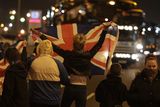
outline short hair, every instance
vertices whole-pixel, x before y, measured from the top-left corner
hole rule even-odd
[[[110,72],[109,73],[110,75],[114,75],[119,76],[121,74],[122,66],[118,63],[113,63],[110,68]]]
[[[5,59],[11,64],[13,64],[20,60],[21,60],[21,58],[20,54],[16,48],[10,47],[5,51],[4,59]]]
[[[145,65],[147,61],[150,60],[156,60],[157,64],[158,62],[157,56],[156,56],[152,54],[148,54],[145,58]]]

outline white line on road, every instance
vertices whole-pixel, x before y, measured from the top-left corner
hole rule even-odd
[[[87,96],[87,100],[91,99],[95,94],[96,93],[92,93]]]

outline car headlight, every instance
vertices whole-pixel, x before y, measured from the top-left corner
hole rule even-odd
[[[136,48],[140,50],[143,49],[143,45],[142,44],[138,44],[137,43]]]
[[[137,54],[132,54],[131,58],[134,60],[139,61],[139,55]]]

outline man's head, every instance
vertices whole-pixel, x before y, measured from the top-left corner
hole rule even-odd
[[[79,51],[83,50],[85,42],[86,42],[86,39],[84,35],[82,34],[78,34],[74,36],[73,41],[73,49],[77,51]]]
[[[50,56],[53,52],[52,43],[48,40],[44,40],[38,44],[36,51],[38,55],[43,54],[50,54]]]
[[[148,55],[147,57],[146,55],[145,62],[145,68],[147,69],[153,74],[157,73],[158,67],[157,57],[154,55]]]
[[[113,63],[111,66],[109,74],[111,75],[118,76],[121,74],[122,67],[121,66],[119,63]]]
[[[20,54],[16,48],[8,47],[10,48],[6,48],[8,49],[5,51],[4,59],[6,60],[11,64],[18,63],[16,62],[21,60]]]

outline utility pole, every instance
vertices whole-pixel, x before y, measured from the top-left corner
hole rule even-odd
[[[20,27],[20,22],[19,24],[20,20],[21,7],[21,0],[18,0],[17,13],[17,18],[16,22],[17,20],[16,25],[17,25],[16,28],[17,33],[19,33]]]

